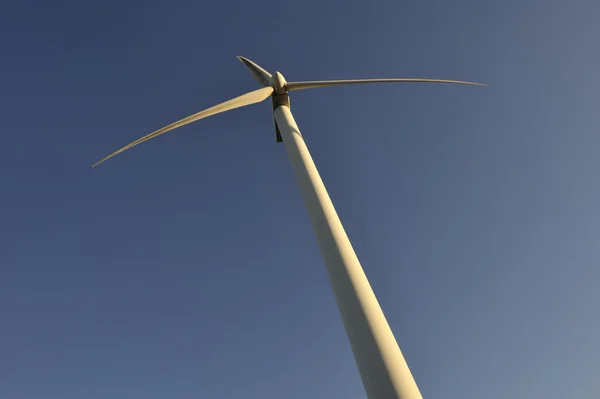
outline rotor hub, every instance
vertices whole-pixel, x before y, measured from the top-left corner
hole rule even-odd
[[[271,85],[274,89],[276,94],[284,94],[288,91],[286,87],[287,83],[285,79],[281,73],[279,72],[275,72],[271,77]]]

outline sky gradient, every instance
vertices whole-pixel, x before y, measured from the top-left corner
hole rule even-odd
[[[200,121],[141,145],[91,170],[88,166],[119,147],[173,121],[258,87],[236,56],[242,54],[272,72],[281,71],[288,81],[390,77],[424,77],[478,81],[490,87],[414,84],[365,85],[300,91],[291,94],[291,108],[338,212],[425,399],[551,399],[600,397],[600,186],[599,3],[595,1],[412,2],[384,1],[220,2],[186,1],[7,1],[0,6],[0,138],[0,397],[9,399],[316,398],[361,399],[365,397],[313,234],[283,146],[275,143],[270,103],[255,105]]]

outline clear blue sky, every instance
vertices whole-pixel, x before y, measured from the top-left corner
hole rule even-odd
[[[489,88],[442,85],[383,85],[343,87],[293,93],[292,110],[425,399],[600,398],[600,196],[599,3],[595,1],[318,1],[279,2],[133,1],[7,1],[0,8],[0,397],[8,399],[365,398],[317,247],[282,144],[275,144],[270,104],[266,103],[213,117],[144,144],[90,171],[90,163],[162,125],[258,87],[235,55],[244,55],[291,80],[379,77],[431,77],[486,82]]]

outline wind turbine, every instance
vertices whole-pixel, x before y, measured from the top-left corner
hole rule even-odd
[[[126,150],[169,131],[198,120],[227,111],[261,102],[271,97],[274,113],[276,141],[283,142],[313,228],[357,366],[368,399],[422,399],[420,392],[382,311],[341,223],[297,125],[290,110],[289,91],[352,84],[398,82],[402,83],[413,82],[448,83],[487,86],[482,84],[461,81],[417,78],[404,78],[287,82],[281,73],[271,74],[247,58],[238,57],[250,71],[256,81],[264,87],[232,99],[182,119],[147,135],[110,154],[93,165],[93,167]]]

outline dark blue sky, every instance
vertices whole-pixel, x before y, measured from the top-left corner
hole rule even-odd
[[[90,171],[89,164],[158,127],[258,87],[235,55],[243,55],[291,80],[381,77],[431,77],[485,82],[489,87],[408,84],[341,87],[293,93],[292,109],[349,235],[425,399],[596,398],[600,397],[600,282],[599,80],[600,4],[596,1],[376,1],[222,2],[186,1],[7,1],[0,8],[0,397],[17,399],[310,398],[365,398],[311,229],[282,144],[275,143],[269,102],[213,117],[150,141]]]

